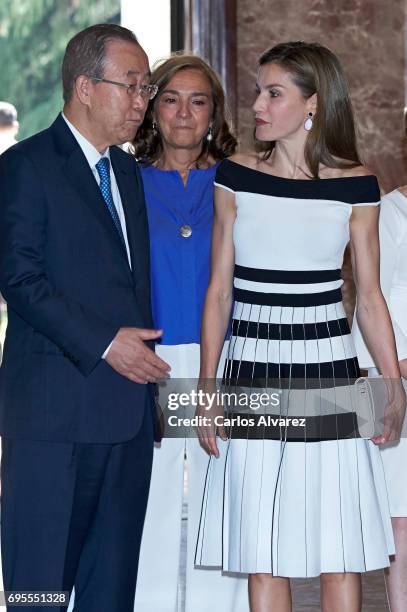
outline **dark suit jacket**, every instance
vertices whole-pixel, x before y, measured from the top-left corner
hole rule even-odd
[[[142,181],[135,160],[116,146],[110,149],[111,161],[124,207],[132,264],[130,269],[125,251],[85,156],[63,118],[59,116],[50,128],[14,146],[0,157],[0,290],[8,304],[9,320],[0,375],[0,432],[2,436],[43,440],[109,443],[125,441],[135,436],[141,424],[145,409],[152,410],[152,386],[133,383],[117,373],[100,357],[122,326],[152,327],[150,296],[148,229]]]

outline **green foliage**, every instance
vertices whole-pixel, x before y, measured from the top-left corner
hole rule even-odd
[[[17,0],[0,0],[0,100],[5,100],[14,104],[18,110],[20,125],[19,140],[49,126],[62,107],[62,89],[60,83],[60,72],[63,55],[68,40],[77,32],[90,25],[103,22],[120,23],[120,0]]]

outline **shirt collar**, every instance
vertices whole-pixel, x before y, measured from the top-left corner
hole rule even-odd
[[[94,146],[94,145],[87,140],[80,132],[66,117],[63,112],[62,114],[63,118],[67,124],[78,143],[84,154],[91,168],[94,169],[96,165],[102,157],[106,157],[110,159],[110,149],[108,148],[102,156]]]
[[[17,143],[17,140],[13,137],[15,136],[7,136],[0,139],[0,154],[2,153],[12,146]]]

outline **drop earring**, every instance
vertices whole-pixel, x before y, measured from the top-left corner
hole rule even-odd
[[[152,123],[152,132],[155,137],[158,133],[157,126],[157,124],[154,120]]]
[[[311,130],[313,125],[313,121],[312,116],[313,118],[313,113],[311,112],[308,113],[308,117],[305,121],[304,124],[304,128],[306,131],[310,131]]]
[[[212,127],[213,126],[209,126],[208,132],[206,136],[206,140],[209,142],[211,142],[213,140]]]

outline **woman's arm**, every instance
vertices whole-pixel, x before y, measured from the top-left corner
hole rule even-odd
[[[199,387],[203,392],[214,394],[216,390],[216,376],[219,360],[228,326],[233,300],[233,280],[235,257],[233,239],[233,227],[236,216],[235,197],[234,193],[216,186],[215,193],[215,209],[211,251],[211,275],[204,306],[201,335],[201,358]],[[223,410],[221,406],[213,405],[210,411],[202,407],[197,410],[198,415],[206,418],[206,424],[197,429],[200,442],[205,451],[218,457],[219,452],[216,442],[216,429],[222,438],[226,438],[223,426],[215,426],[213,418],[223,416]]]
[[[357,294],[356,314],[360,328],[375,362],[385,378],[394,381],[400,380],[400,373],[397,356],[394,334],[388,309],[380,287],[379,270],[379,245],[378,226],[379,208],[369,206],[359,206],[353,208],[350,224],[350,234],[353,272]],[[384,436],[372,441],[381,443],[397,439],[399,433],[397,429],[402,424],[397,422],[400,417],[404,418],[405,402],[405,396],[401,385],[396,382],[388,386],[390,397],[387,413],[390,417],[385,420],[385,427]]]
[[[400,376],[397,359],[394,334],[388,309],[380,287],[379,268],[379,252],[378,221],[379,211],[378,207],[362,206],[353,208],[350,225],[350,236],[353,274],[357,293],[356,315],[362,332],[377,366],[385,377],[396,378]]]
[[[400,251],[406,239],[407,218],[405,212],[402,215],[392,200],[386,201],[389,196],[384,197],[385,204],[382,206],[380,220],[380,246],[381,250],[380,273],[382,292],[390,308],[390,299],[396,273],[399,265],[406,266],[407,264],[404,258],[400,258]],[[402,377],[407,378],[407,335],[404,330],[405,325],[399,325],[397,319],[397,308],[391,314],[399,361],[399,366]],[[407,187],[405,186],[398,189],[404,197],[407,197]]]
[[[236,217],[235,194],[222,188],[215,187],[215,208],[211,250],[211,274],[204,305],[201,334],[201,354],[200,379],[211,379],[216,377],[218,364],[229,322],[233,299],[233,280],[235,257],[233,239],[233,225]]]

